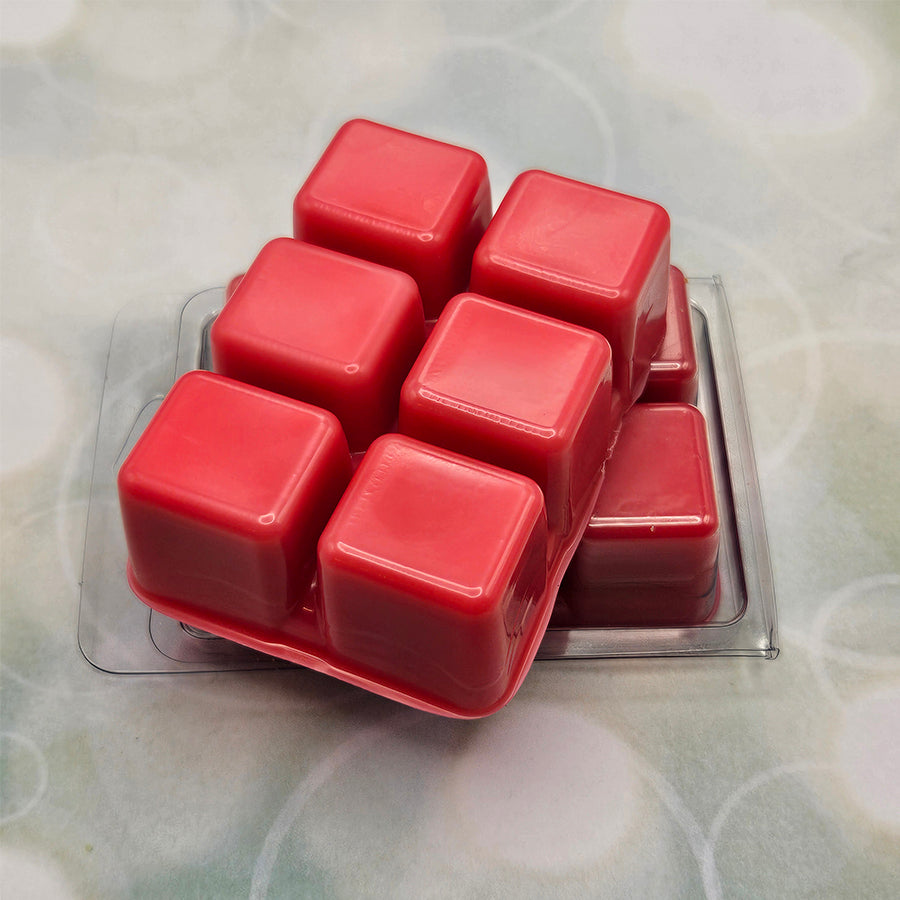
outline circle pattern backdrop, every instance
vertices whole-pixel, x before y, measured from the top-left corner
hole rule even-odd
[[[571,897],[898,896],[900,864],[900,590],[898,344],[900,340],[900,191],[895,149],[900,145],[900,13],[896,4],[759,3],[392,2],[0,0],[0,288],[2,292],[0,573],[1,577],[0,885],[9,896],[101,897]],[[657,200],[672,214],[673,260],[690,275],[722,274],[734,314],[772,549],[783,641],[779,660],[610,660],[536,664],[513,704],[485,722],[457,722],[425,716],[307,671],[126,678],[93,671],[78,653],[75,628],[93,441],[113,316],[130,301],[186,296],[242,272],[266,239],[290,232],[292,196],[339,123],[359,114],[472,147],[487,157],[496,204],[518,172],[537,166]]]

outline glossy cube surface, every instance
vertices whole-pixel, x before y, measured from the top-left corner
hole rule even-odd
[[[611,344],[613,360],[614,404],[624,411],[641,395],[648,377],[650,360],[657,351],[664,334],[669,262],[669,217],[663,208],[654,203],[540,171],[530,171],[516,177],[474,255],[470,291],[567,321],[601,332]]]
[[[541,492],[529,479],[397,434],[378,439],[369,449],[319,543],[319,576],[328,642],[337,654],[399,685],[414,685],[424,695],[437,695],[462,710],[472,712],[489,706],[507,691],[519,641],[533,625],[535,605],[545,588],[547,535]]]
[[[350,478],[351,464],[345,439],[336,418],[323,410],[206,372],[186,373],[173,387],[119,470],[118,491],[129,555],[131,584],[138,593],[184,602],[186,606],[253,622],[278,622],[304,597],[315,569],[316,542]]]
[[[424,318],[416,285],[407,274],[288,238],[269,241],[244,275],[212,327],[210,335],[214,370],[230,377],[328,409],[340,419],[352,450],[362,450],[377,436],[389,430],[396,419],[400,387],[424,340]]]
[[[490,189],[485,161],[473,151],[363,120],[351,120],[339,130],[294,199],[294,237],[405,271],[418,283],[427,318],[435,318],[449,299],[468,287],[472,254],[491,217]]]
[[[400,426],[403,433],[520,473],[536,481],[545,495],[550,530],[561,534],[570,528],[605,458],[610,435],[611,354],[608,342],[595,332],[469,293],[454,298],[445,310],[402,388]]]
[[[685,278],[679,269],[670,265],[665,335],[662,344],[650,364],[650,372],[646,387],[640,398],[641,402],[672,402],[695,403],[697,398],[699,370],[694,341],[690,305]]]
[[[692,624],[704,621],[713,610],[715,601],[719,524],[705,422],[697,408],[684,404],[638,404],[626,415],[619,437],[606,467],[605,478],[589,525],[576,554],[572,574],[580,585],[571,602],[574,624],[590,626]]]

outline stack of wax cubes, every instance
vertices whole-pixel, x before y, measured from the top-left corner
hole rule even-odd
[[[550,620],[591,627],[700,623],[715,610],[718,524],[704,421],[691,404],[698,384],[685,279],[669,262],[669,216],[654,203],[536,170],[518,176],[492,218],[487,166],[476,152],[358,119],[341,127],[294,199],[294,238],[276,238],[264,246],[243,276],[234,279],[210,334],[212,371],[191,371],[176,382],[118,472],[131,589],[149,606],[186,624],[329,674],[422,709],[462,718],[486,715],[506,704],[523,681]],[[564,572],[575,557],[568,578],[579,585],[555,606]]]

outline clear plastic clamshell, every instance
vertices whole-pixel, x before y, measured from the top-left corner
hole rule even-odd
[[[126,576],[127,554],[116,485],[117,471],[175,380],[190,369],[210,369],[209,328],[224,304],[224,289],[205,290],[191,298],[149,307],[145,303],[126,307],[118,316],[112,334],[99,421],[86,534],[78,630],[79,645],[86,659],[101,670],[125,674],[287,668],[293,664],[197,629],[149,609],[130,590]],[[692,321],[699,367],[699,391],[697,405],[706,418],[720,522],[719,601],[714,616],[701,625],[689,626],[607,628],[549,627],[539,648],[537,659],[729,655],[774,658],[778,652],[775,598],[755,464],[737,354],[723,284],[715,277],[689,279]]]

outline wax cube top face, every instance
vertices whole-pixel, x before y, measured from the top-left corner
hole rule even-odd
[[[418,291],[412,278],[401,272],[288,238],[268,242],[235,289],[210,331],[215,371],[327,408],[338,416],[354,449],[362,449],[379,434],[387,430],[396,416],[400,385],[424,340],[424,320]]]
[[[521,174],[513,184],[492,224],[488,236],[478,251],[480,257],[489,258],[494,264],[518,271],[524,275],[532,274],[589,295],[596,293],[609,303],[625,302],[634,295],[668,239],[669,221],[665,210],[655,203],[539,171]]]
[[[278,238],[266,244],[239,283],[213,327],[214,352],[223,353],[226,346],[239,341],[244,348],[278,359],[284,354],[293,356],[299,348],[305,355],[317,357],[336,368],[365,365],[385,333],[392,331],[395,318],[415,312],[419,300],[415,283],[405,273],[289,238]]]
[[[473,151],[363,120],[354,120],[342,126],[296,196],[294,204],[294,237],[404,270],[416,278],[428,318],[436,317],[449,298],[467,287],[473,252],[491,216],[490,191],[485,161]]]
[[[615,405],[624,412],[638,397],[646,384],[651,356],[655,355],[664,334],[669,256],[669,218],[664,209],[654,203],[540,171],[522,173],[512,184],[475,253],[470,287],[471,291],[577,324],[601,332],[612,346]]]
[[[585,320],[579,323],[590,326],[590,306],[600,298],[607,304],[623,304],[634,298],[661,252],[668,249],[669,221],[666,211],[655,203],[539,171],[522,173],[513,183],[477,252],[477,261],[510,270],[525,278],[534,277],[580,295]]]
[[[502,602],[505,587],[511,578],[530,534],[543,518],[543,498],[536,484],[523,477],[398,435],[388,435],[373,443],[320,542],[320,556],[344,558],[343,567],[370,573],[383,583],[387,580],[450,610],[470,615],[480,614]]]
[[[412,404],[420,394],[443,405],[450,415],[452,403],[463,403],[483,419],[548,440],[563,439],[581,422],[573,409],[594,391],[603,378],[610,356],[608,344],[599,334],[469,293],[453,299],[404,386],[404,397]]]
[[[472,151],[363,120],[354,120],[341,128],[304,186],[304,194],[308,200],[387,223],[419,235],[430,235],[446,226],[447,218],[462,201],[457,192],[461,187],[469,187],[474,172],[481,169],[481,158]]]
[[[206,372],[190,372],[172,387],[160,411],[153,419],[120,470],[119,483],[131,498],[153,501],[175,513],[190,508],[192,516],[212,524],[225,523],[248,534],[262,536],[277,527],[294,502],[323,447],[345,443],[336,418],[325,411]]]

